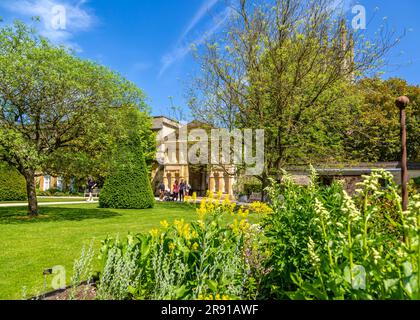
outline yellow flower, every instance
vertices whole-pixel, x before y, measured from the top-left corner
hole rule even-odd
[[[254,202],[249,206],[250,211],[254,212],[258,214],[272,214],[273,212],[273,211],[267,204],[260,202]]]
[[[167,220],[163,220],[165,221],[161,221],[160,224],[165,230],[169,228],[169,222],[168,224]]]
[[[198,223],[201,229],[205,229],[205,224],[203,220],[199,220]]]
[[[204,220],[207,213],[207,208],[206,203],[203,199],[203,201],[201,201],[200,206],[197,210],[198,216],[199,216],[199,220]]]
[[[192,248],[194,251],[198,249],[199,248],[199,244],[195,242],[192,247]]]
[[[249,224],[247,220],[242,220],[239,225],[239,228],[243,231],[248,231],[246,230],[250,229],[251,225]]]
[[[236,207],[236,203],[231,203],[230,197],[228,195],[224,200],[222,205],[224,210],[228,212],[227,213],[233,214],[234,210]]]
[[[150,232],[150,233],[152,236],[153,237],[158,237],[159,235],[159,230],[157,229],[152,229]]]
[[[199,235],[198,234],[195,230],[191,233],[192,238],[198,238]]]
[[[234,221],[232,225],[231,226],[232,229],[235,234],[238,234],[239,232],[239,224],[237,219],[234,219]]]
[[[242,219],[246,219],[249,215],[249,210],[244,210],[244,207],[241,207],[238,211],[238,216]]]
[[[183,233],[184,223],[185,223],[184,219],[180,219],[182,220],[176,220],[174,221],[174,225],[178,233],[182,235]]]
[[[186,240],[190,240],[191,238],[190,228],[190,224],[185,224],[183,227],[182,231],[182,235]]]
[[[209,197],[210,202],[212,202],[214,198],[214,192],[213,191],[209,191],[208,195],[209,194],[208,198]]]
[[[172,251],[175,250],[176,246],[172,241],[169,245],[169,249]]]
[[[222,191],[219,191],[218,194],[218,199],[220,203],[221,200],[223,195]]]

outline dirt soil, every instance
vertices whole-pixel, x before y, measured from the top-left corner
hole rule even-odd
[[[46,298],[41,297],[40,299],[42,300],[53,301],[51,300],[62,301],[71,300],[90,301],[95,300],[96,296],[96,287],[92,285],[81,285],[73,292],[74,289],[70,288],[65,290],[54,292],[56,293],[48,294],[44,297]],[[73,297],[72,299],[72,295],[73,293]]]

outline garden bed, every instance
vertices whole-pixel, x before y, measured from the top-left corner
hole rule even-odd
[[[90,301],[95,300],[96,296],[96,285],[94,284],[83,283],[75,289],[71,286],[66,287],[68,288],[53,291],[34,298],[28,299],[31,300],[57,301],[77,300],[84,301]]]

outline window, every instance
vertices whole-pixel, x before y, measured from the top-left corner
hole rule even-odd
[[[44,191],[46,191],[50,190],[51,186],[51,176],[47,175],[48,176],[44,176]]]
[[[61,191],[63,191],[63,179],[62,177],[58,177],[57,180],[57,189]]]

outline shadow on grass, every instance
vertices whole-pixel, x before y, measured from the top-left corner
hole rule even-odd
[[[80,221],[94,219],[109,219],[122,215],[115,212],[105,209],[64,208],[48,207],[40,208],[40,213],[38,217],[32,218],[28,216],[26,208],[20,207],[14,208],[10,207],[8,208],[0,208],[0,224],[15,224],[38,223],[50,222],[69,221]]]

